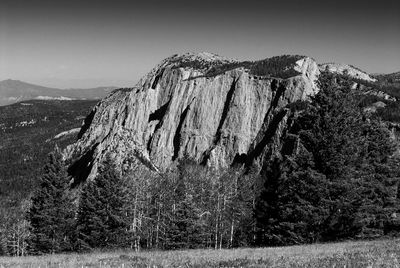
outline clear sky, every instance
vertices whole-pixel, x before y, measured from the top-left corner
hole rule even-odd
[[[176,53],[207,51],[243,60],[255,60],[283,54],[299,54],[311,56],[320,63],[327,62],[349,63],[369,72],[387,73],[400,71],[400,1],[380,0],[347,1],[341,0],[271,0],[241,0],[199,0],[195,1],[185,0],[142,1],[126,0],[0,0],[0,80],[11,78],[58,88],[108,86],[131,86],[143,75],[164,58]]]

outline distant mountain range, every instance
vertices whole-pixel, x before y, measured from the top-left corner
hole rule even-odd
[[[106,87],[102,87],[83,89],[61,89],[45,87],[28,83],[22,81],[7,79],[9,80],[0,81],[0,106],[11,104],[22,101],[34,99],[51,100],[51,99],[60,100],[88,100],[101,99],[108,95],[112,90],[117,88],[112,86]]]

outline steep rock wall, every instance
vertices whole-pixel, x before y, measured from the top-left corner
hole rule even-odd
[[[165,170],[181,158],[190,157],[201,163],[217,168],[226,167],[236,162],[246,163],[252,165],[259,164],[280,146],[279,140],[284,131],[289,110],[284,108],[287,104],[304,99],[318,91],[316,80],[319,74],[318,66],[312,58],[304,57],[297,61],[290,67],[296,71],[297,75],[285,79],[254,75],[244,67],[233,68],[214,76],[208,76],[206,69],[218,64],[226,64],[234,61],[206,53],[170,57],[163,61],[138,82],[134,88],[117,90],[98,103],[86,120],[79,135],[79,140],[65,150],[64,156],[72,162],[70,169],[73,175],[81,179],[92,178],[96,173],[98,164],[109,152],[121,167],[130,158],[136,166],[139,162],[154,170]],[[201,61],[201,66],[189,63]]]

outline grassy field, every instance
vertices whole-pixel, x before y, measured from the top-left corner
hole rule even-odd
[[[121,267],[125,268],[132,267],[224,267],[311,267],[319,268],[328,267],[400,267],[400,239],[363,241],[323,244],[270,248],[246,248],[226,250],[194,250],[172,251],[151,251],[135,252],[129,251],[97,252],[86,254],[66,254],[24,257],[0,257],[0,268],[11,267],[27,267],[56,268],[67,267]]]

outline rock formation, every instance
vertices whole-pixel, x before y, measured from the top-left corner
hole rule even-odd
[[[326,71],[341,74],[346,74],[354,78],[363,80],[371,82],[373,82],[377,81],[376,79],[371,77],[370,75],[363,71],[353,66],[345,64],[331,63],[324,63],[326,64],[321,64],[319,65],[320,71]]]
[[[79,140],[65,150],[64,155],[72,164],[70,170],[75,177],[81,179],[92,178],[96,173],[98,164],[109,152],[120,167],[128,162],[135,165],[142,164],[154,170],[165,170],[181,158],[189,157],[203,164],[217,168],[230,166],[234,163],[246,163],[252,165],[258,165],[279,147],[288,116],[288,110],[285,106],[296,101],[305,99],[318,91],[316,80],[320,72],[318,66],[314,60],[308,57],[292,56],[277,57],[255,62],[239,62],[208,53],[175,55],[164,60],[139,81],[134,88],[116,90],[96,105],[86,120],[79,134]]]

